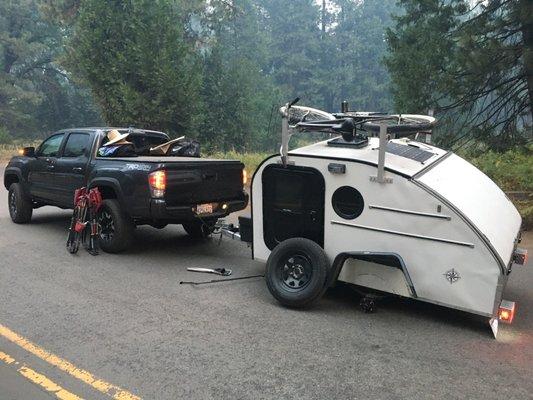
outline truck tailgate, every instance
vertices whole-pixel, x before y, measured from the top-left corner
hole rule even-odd
[[[186,162],[164,163],[163,167],[167,172],[167,186],[165,196],[165,201],[168,206],[177,206],[187,204],[196,204],[208,202],[221,201],[234,199],[242,197],[243,189],[242,174],[243,164],[235,161],[201,160],[194,162]]]

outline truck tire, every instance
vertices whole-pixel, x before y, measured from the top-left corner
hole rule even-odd
[[[197,220],[189,222],[183,224],[183,227],[189,236],[195,239],[205,239],[209,237],[213,233],[217,219],[205,219],[201,221]]]
[[[282,304],[288,307],[299,308],[308,306],[319,299],[325,291],[329,268],[329,263],[323,249],[313,241],[303,238],[292,238],[282,242],[275,247],[267,260],[266,273],[267,286],[271,294]]]
[[[24,192],[22,185],[19,183],[14,183],[10,185],[8,195],[8,205],[10,216],[13,222],[18,224],[22,224],[30,222],[32,217],[33,207],[30,197],[29,199]]]
[[[133,240],[133,234],[135,226],[131,218],[124,213],[121,208],[119,202],[115,199],[105,199],[98,215],[98,221],[101,229],[99,241],[100,248],[107,253],[118,253],[123,251],[129,247]]]

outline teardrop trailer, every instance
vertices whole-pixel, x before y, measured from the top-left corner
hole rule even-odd
[[[495,183],[475,167],[455,154],[407,137],[422,133],[429,133],[435,123],[435,118],[419,115],[393,115],[348,111],[347,103],[343,103],[342,112],[334,114],[306,107],[294,106],[298,99],[281,107],[282,123],[282,154],[269,157],[257,168],[251,183],[251,217],[239,216],[240,239],[252,244],[252,258],[266,263],[266,280],[269,291],[281,304],[291,307],[309,306],[323,295],[327,288],[339,281],[376,291],[419,300],[487,317],[496,336],[499,321],[510,323],[514,319],[515,303],[501,298],[513,264],[527,264],[527,252],[516,247],[520,240],[521,217],[511,202]],[[327,132],[337,137],[289,151],[289,137],[295,132]],[[235,230],[222,229],[225,234],[235,237]],[[368,309],[372,306],[364,297],[361,305]]]

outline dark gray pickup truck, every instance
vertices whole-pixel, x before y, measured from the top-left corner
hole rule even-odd
[[[23,155],[12,158],[4,171],[4,185],[9,192],[9,212],[14,223],[28,223],[31,219],[33,210],[47,204],[72,210],[75,189],[85,186],[89,188],[98,187],[103,195],[104,203],[99,218],[101,229],[100,247],[106,252],[119,252],[127,248],[131,242],[135,226],[145,224],[160,228],[170,224],[182,224],[189,235],[196,237],[205,237],[211,234],[217,219],[247,207],[248,197],[243,188],[244,165],[238,161],[169,156],[98,157],[98,150],[105,138],[108,131],[112,129],[130,133],[127,140],[133,143],[136,149],[149,149],[168,141],[169,137],[164,133],[155,131],[112,128],[80,128],[60,131],[50,136],[36,149],[30,147],[23,150]]]

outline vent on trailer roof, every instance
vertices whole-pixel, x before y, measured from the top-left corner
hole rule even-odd
[[[386,152],[417,161],[422,163],[426,161],[430,158],[436,154],[429,151],[423,150],[415,146],[396,144],[398,143],[388,142]]]

